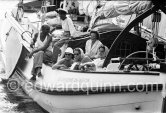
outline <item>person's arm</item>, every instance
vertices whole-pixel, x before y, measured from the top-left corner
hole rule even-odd
[[[92,62],[87,62],[85,63],[80,65],[79,69],[83,71],[95,71],[96,69],[96,65]]]
[[[74,26],[73,22],[69,17],[68,19],[68,24],[71,36],[74,36],[74,34],[76,31],[75,27]]]
[[[38,33],[35,33],[35,34],[32,40],[31,41],[30,47],[33,48],[33,46],[35,43],[37,39],[38,35]]]
[[[92,62],[92,60],[87,56],[86,56],[82,59],[81,63],[83,64],[88,62]]]
[[[52,37],[51,36],[47,36],[47,40],[45,44],[43,46],[32,51],[29,56],[31,58],[33,54],[39,51],[44,51],[48,48],[50,43],[51,43],[52,39]]]
[[[88,40],[86,41],[85,50],[85,55],[88,56],[90,55],[88,54],[89,52],[90,40]]]
[[[63,58],[62,60],[61,60],[52,66],[53,71],[55,69],[65,68],[67,67],[63,64],[64,60]]]

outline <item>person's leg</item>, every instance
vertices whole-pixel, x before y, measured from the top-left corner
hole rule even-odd
[[[52,59],[52,52],[48,50],[46,50],[43,55],[43,63],[46,63],[51,61]]]
[[[60,48],[61,50],[61,54],[59,58],[61,59],[64,58],[65,52],[66,48],[67,50],[68,44],[69,43],[67,43],[63,44],[64,45]]]
[[[56,63],[59,55],[61,53],[61,49],[60,49],[63,45],[65,43],[65,39],[61,39],[63,40],[60,40],[54,44],[53,49],[53,62]]]
[[[32,71],[33,78],[32,76],[31,80],[36,80],[36,75],[41,72],[42,65],[43,61],[43,56],[44,52],[42,51],[40,51],[35,54],[34,55],[34,59],[33,63],[34,61]]]

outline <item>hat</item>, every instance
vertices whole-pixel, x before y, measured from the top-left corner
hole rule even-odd
[[[69,53],[73,54],[73,49],[70,47],[68,47],[65,51],[65,53]]]
[[[67,10],[60,8],[56,10],[58,11],[57,12],[60,14],[67,14],[69,12]]]

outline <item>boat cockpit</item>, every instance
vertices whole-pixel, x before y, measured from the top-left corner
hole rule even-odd
[[[129,72],[133,70],[136,71],[159,71],[164,70],[165,62],[166,53],[165,46],[166,40],[162,37],[154,34],[156,33],[152,30],[149,30],[140,23],[143,19],[147,19],[148,15],[153,15],[154,12],[161,12],[158,7],[154,6],[153,7],[146,11],[146,12],[139,15],[132,21],[128,25],[127,24],[125,29],[113,23],[109,24],[108,23],[104,24],[100,24],[95,26],[93,26],[95,30],[96,28],[100,34],[100,41],[109,48],[109,52],[100,69],[96,70],[98,72],[103,72],[120,71]],[[42,6],[43,13],[44,14],[40,15],[37,13],[23,13],[23,10],[18,9],[17,13],[16,20],[20,20],[21,17],[21,21],[18,21],[19,23],[22,27],[23,32],[20,32],[24,47],[22,49],[24,50],[22,56],[24,60],[26,59],[27,55],[32,48],[29,47],[30,41],[34,34],[34,33],[38,32],[41,26],[45,20],[42,20],[42,16],[46,14],[47,8],[52,7],[54,7],[52,5],[48,6]],[[68,42],[68,47],[74,48],[79,47],[83,49],[83,51],[85,47],[85,43],[89,38],[89,32],[83,32],[79,29],[78,22],[76,22],[77,30],[80,30],[74,38],[70,39],[69,44]],[[61,29],[56,29],[52,28],[52,32],[61,33]],[[152,23],[154,23],[154,27],[157,27],[160,21],[157,20]],[[8,33],[12,31],[16,31],[16,28],[12,27],[11,26],[8,32]],[[14,20],[11,19],[13,23]],[[17,7],[20,8],[24,8],[22,7]],[[49,65],[50,67],[50,64],[46,64]],[[138,23],[140,24],[135,24]]]

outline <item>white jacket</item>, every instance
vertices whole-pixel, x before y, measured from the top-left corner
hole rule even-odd
[[[85,48],[85,55],[89,56],[90,58],[95,57],[95,54],[96,56],[99,48],[102,44],[99,40],[95,40],[97,41],[92,45],[94,46],[91,46],[92,42],[92,40],[90,39],[88,40],[87,40]]]

